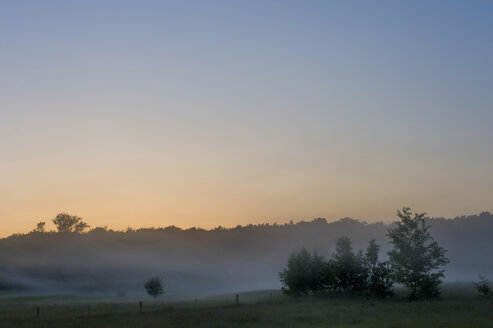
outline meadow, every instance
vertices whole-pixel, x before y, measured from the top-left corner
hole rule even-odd
[[[139,298],[133,297],[118,298],[114,297],[49,296],[4,296],[0,298],[0,327],[434,327],[493,327],[493,299],[476,299],[469,289],[458,286],[446,288],[441,299],[410,302],[398,294],[393,299],[379,300],[361,297],[321,297],[311,296],[295,298],[286,296],[278,291],[266,291],[243,293],[239,294],[240,305],[236,305],[236,294],[196,298],[169,299],[165,296],[155,301],[147,298],[143,299],[143,313],[140,312]],[[40,317],[36,318],[36,310],[40,307]]]

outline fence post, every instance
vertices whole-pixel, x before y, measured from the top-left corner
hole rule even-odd
[[[87,309],[87,313],[89,317],[90,315],[90,305],[88,305]]]
[[[195,308],[197,308],[197,299],[195,297]]]
[[[140,309],[140,313],[144,312],[143,311],[143,305],[141,300],[139,303]]]
[[[37,311],[36,318],[39,319],[40,313],[40,307],[37,307]]]
[[[236,297],[236,304],[239,305],[240,304],[239,301],[239,294],[237,294]]]

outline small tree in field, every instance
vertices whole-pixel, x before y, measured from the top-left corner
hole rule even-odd
[[[52,220],[56,227],[58,231],[64,233],[69,232],[73,232],[80,233],[90,226],[83,221],[81,217],[75,216],[70,215],[66,213],[60,213]]]
[[[492,292],[488,279],[481,274],[479,274],[479,281],[477,282],[473,282],[473,284],[476,288],[479,296],[481,298],[487,298],[491,296]]]
[[[396,282],[400,283],[405,286],[411,289],[410,299],[438,297],[439,293],[439,285],[444,275],[440,267],[450,262],[445,255],[445,250],[433,239],[425,222],[425,213],[412,213],[410,209],[405,207],[402,211],[398,211],[397,215],[400,220],[396,222],[394,228],[389,229],[388,235],[394,248],[388,253],[390,262]]]
[[[158,277],[151,277],[144,285],[144,287],[149,295],[155,298],[163,294],[164,290],[163,286],[162,279]]]

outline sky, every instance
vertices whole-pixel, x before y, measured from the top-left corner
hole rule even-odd
[[[0,236],[32,230],[38,221],[48,221],[61,211],[83,217],[92,227],[106,226],[117,229],[147,226],[211,227],[253,223],[298,221],[324,217],[330,220],[351,217],[369,222],[394,220],[396,210],[405,205],[430,215],[447,217],[493,210],[493,1],[42,1],[0,1]]]

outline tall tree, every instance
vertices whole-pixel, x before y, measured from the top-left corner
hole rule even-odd
[[[310,266],[309,288],[311,292],[315,294],[325,289],[325,285],[324,278],[326,266],[326,262],[323,256],[319,255],[316,251],[311,257]]]
[[[59,232],[73,232],[80,233],[90,226],[83,221],[81,217],[75,216],[70,215],[66,213],[60,213],[52,220],[56,227]]]
[[[410,299],[427,298],[435,297],[439,295],[439,285],[444,277],[444,270],[439,269],[449,261],[445,255],[446,250],[438,245],[429,232],[430,225],[426,225],[425,219],[426,213],[412,213],[411,208],[405,207],[397,213],[399,220],[395,222],[395,226],[389,229],[388,233],[394,248],[388,253],[390,263],[392,267],[395,279],[399,283],[411,289]]]
[[[314,284],[313,278],[312,261],[312,255],[304,248],[299,252],[292,252],[288,259],[287,268],[278,274],[281,282],[283,291],[286,293],[294,295],[308,294],[311,288]]]
[[[367,289],[369,294],[375,297],[381,298],[385,298],[393,295],[392,286],[393,288],[393,282],[391,274],[391,269],[389,263],[386,261],[378,261],[378,254],[381,247],[376,243],[375,239],[372,239],[369,244],[366,250],[365,258],[367,267],[368,275]]]
[[[366,288],[366,282],[368,274],[364,264],[364,257],[361,251],[357,253],[353,252],[351,240],[347,237],[341,237],[336,242],[336,251],[333,257],[330,261],[335,279],[335,289],[341,291],[348,293],[358,293],[363,292]]]
[[[372,239],[369,244],[366,250],[366,260],[368,264],[371,271],[373,271],[375,268],[378,262],[378,255],[380,248],[381,247],[377,244],[375,239]]]

